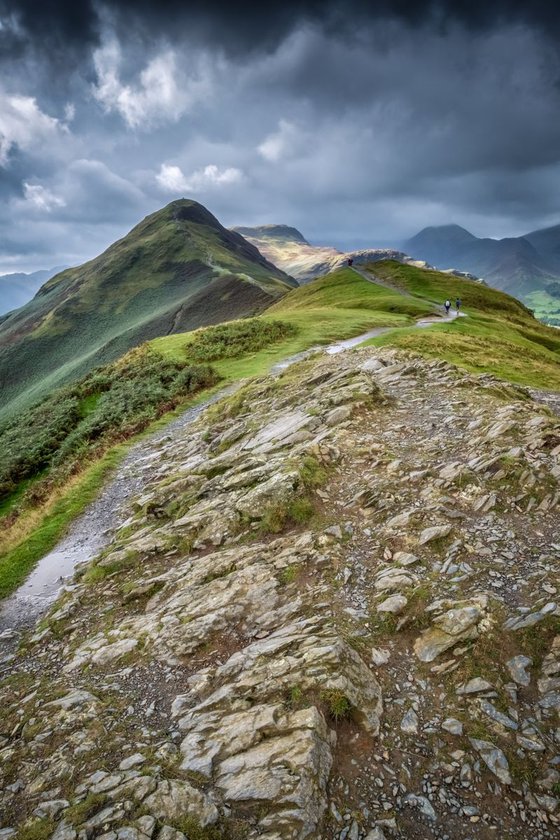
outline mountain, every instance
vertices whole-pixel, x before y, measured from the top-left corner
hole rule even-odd
[[[267,240],[273,240],[299,242],[305,245],[310,245],[301,233],[296,228],[281,224],[268,224],[255,227],[238,227],[234,228],[235,231],[247,238],[255,238]]]
[[[525,235],[524,239],[528,241],[538,251],[542,254],[550,257],[558,261],[560,270],[560,224],[544,229],[537,230]]]
[[[495,287],[526,300],[537,290],[542,290],[560,277],[560,226],[534,232],[525,236],[500,239],[478,238],[457,224],[426,228],[404,243],[404,248],[413,256],[426,260],[442,269],[452,265],[456,268],[476,274]]]
[[[0,275],[0,315],[13,310],[22,306],[32,298],[40,287],[43,284],[56,274],[64,270],[67,266],[58,266],[51,269],[38,270],[32,273],[13,273]]]
[[[232,229],[247,238],[265,256],[277,266],[294,278],[302,285],[315,278],[336,270],[346,264],[350,257],[357,264],[364,264],[389,259],[418,265],[418,261],[412,261],[405,253],[392,249],[367,249],[349,252],[341,252],[331,246],[312,246],[297,229],[283,224],[270,224],[254,227],[236,227]]]
[[[196,202],[183,199],[172,203],[148,217],[98,257],[80,266],[66,270],[47,281],[25,306],[0,318],[0,403],[3,415],[32,402],[56,386],[74,380],[99,364],[114,360],[127,350],[149,339],[260,312],[294,286],[295,282],[263,257],[256,248],[237,233],[225,229],[209,211]]]

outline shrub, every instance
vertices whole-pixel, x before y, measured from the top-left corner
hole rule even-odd
[[[115,442],[125,439],[142,430],[152,421],[174,406],[183,398],[215,383],[218,377],[210,366],[168,360],[143,346],[133,351],[115,363],[96,370],[74,385],[59,390],[23,415],[16,418],[0,429],[0,500],[17,490],[18,484],[42,471],[57,471],[60,477],[70,474],[93,454],[98,454]],[[41,489],[36,485],[30,488],[27,502],[32,504],[42,497]]]
[[[256,352],[272,344],[295,334],[297,329],[292,325],[281,321],[268,321],[257,319],[248,319],[241,321],[237,321],[206,328],[195,336],[194,340],[186,346],[186,352],[189,359],[198,362],[209,362],[229,358],[237,358],[251,352]]]

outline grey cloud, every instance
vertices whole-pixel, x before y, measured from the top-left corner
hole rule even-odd
[[[460,12],[444,26],[434,27],[430,15],[414,15],[423,4],[403,5],[400,19],[385,19],[385,5],[367,19],[376,25],[361,27],[357,16],[346,29],[317,22],[312,13],[299,15],[288,5],[282,25],[272,16],[269,27],[276,36],[259,50],[223,52],[212,35],[197,40],[195,28],[181,41],[180,29],[165,39],[165,3],[151,40],[131,24],[129,34],[118,41],[118,20],[112,30],[109,16],[76,19],[75,40],[87,42],[78,70],[71,66],[57,88],[30,67],[42,67],[38,54],[12,66],[9,93],[36,97],[40,111],[62,122],[67,101],[74,103],[77,113],[66,129],[24,149],[15,143],[7,165],[0,167],[0,272],[20,250],[22,268],[74,262],[93,256],[141,218],[176,197],[157,180],[162,166],[176,167],[197,190],[194,196],[227,224],[283,222],[298,225],[309,238],[343,247],[382,244],[410,235],[425,224],[457,221],[485,235],[508,235],[557,221],[556,199],[560,178],[559,68],[557,51],[539,30],[526,24],[535,18],[515,13],[509,26],[492,27],[490,18]],[[164,54],[174,55],[170,73],[187,80],[204,67],[205,87],[186,106],[173,100],[179,85],[169,89],[168,109],[159,108],[156,89],[147,95],[142,73]],[[118,84],[103,101],[91,56],[96,48],[113,40],[121,45]],[[207,166],[241,171],[243,178],[203,178]],[[33,31],[21,17],[22,33]]]

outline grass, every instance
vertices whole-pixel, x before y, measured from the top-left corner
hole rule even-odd
[[[311,501],[307,497],[297,496],[286,503],[280,502],[273,505],[266,509],[259,523],[259,532],[262,534],[274,534],[282,532],[286,527],[302,525],[308,522],[315,513],[315,509]]]
[[[279,318],[290,332],[285,338],[236,358],[223,357],[212,361],[212,366],[224,380],[234,381],[267,373],[274,363],[315,346],[326,345],[334,341],[354,336],[376,327],[397,327],[412,324],[415,317],[434,311],[432,305],[422,301],[415,301],[369,283],[349,269],[342,269],[308,285],[294,290],[258,317],[263,324],[275,324]],[[202,331],[173,335],[155,339],[149,345],[171,361],[189,359],[189,346],[198,342],[197,337]]]
[[[97,496],[108,476],[120,463],[132,445],[166,425],[172,417],[204,400],[215,388],[182,401],[173,411],[153,422],[140,434],[110,449],[98,460],[86,466],[80,474],[73,476],[56,490],[45,504],[21,517],[10,529],[0,536],[0,598],[6,597],[23,582],[40,558],[50,551],[65,534],[70,524]]]
[[[17,833],[16,840],[47,840],[47,838],[51,837],[55,828],[55,824],[54,819],[46,818],[44,819],[37,819],[22,826]]]
[[[70,806],[65,813],[65,819],[72,825],[80,826],[104,807],[108,797],[104,794],[96,794],[90,793],[83,801]]]
[[[321,692],[321,699],[326,705],[328,715],[337,723],[342,720],[347,719],[351,716],[352,708],[350,701],[342,691],[335,689],[331,689]]]
[[[412,294],[425,296],[434,302],[459,295],[468,317],[436,325],[428,329],[399,329],[372,339],[365,343],[376,346],[394,346],[414,351],[431,358],[444,359],[473,373],[490,373],[517,384],[560,390],[560,332],[537,322],[523,304],[507,295],[474,282],[390,262],[376,264],[375,269],[381,276],[392,279]]]

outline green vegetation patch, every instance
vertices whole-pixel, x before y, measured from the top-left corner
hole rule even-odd
[[[18,490],[19,485],[42,470],[49,470],[48,482],[41,489],[51,490],[54,470],[69,475],[94,453],[102,452],[111,444],[128,438],[137,433],[162,414],[171,409],[183,398],[215,383],[218,377],[209,366],[175,362],[165,359],[146,347],[133,350],[116,363],[96,370],[75,385],[59,390],[33,408],[0,427],[0,501]],[[39,488],[36,483],[27,493],[27,501],[41,501]]]
[[[264,320],[253,318],[248,320],[234,321],[210,327],[196,332],[193,341],[189,343],[186,349],[189,360],[197,362],[208,362],[230,358],[238,358],[247,354],[256,352],[270,345],[283,340],[296,334],[297,328],[292,324],[276,320]]]

